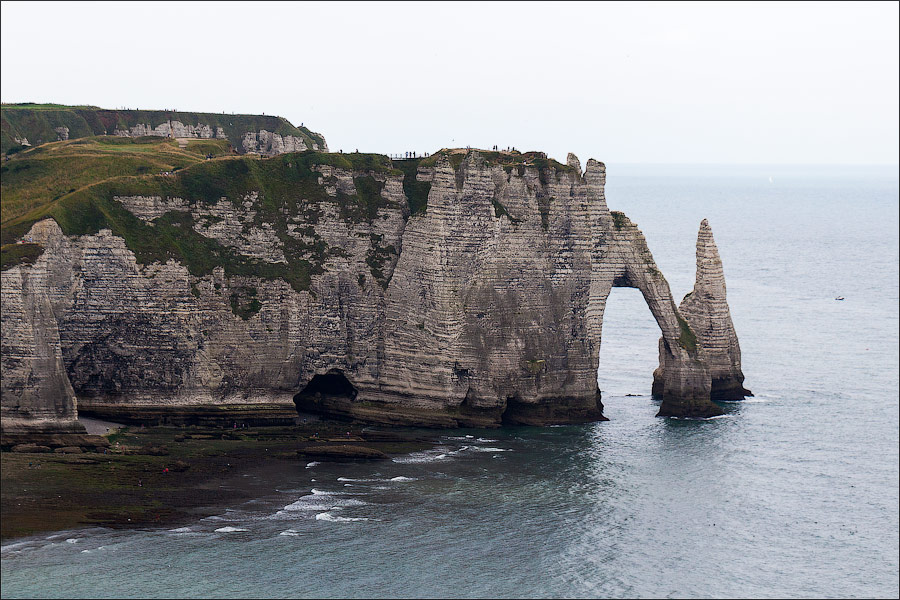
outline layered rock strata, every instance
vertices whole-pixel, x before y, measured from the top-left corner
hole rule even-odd
[[[696,246],[696,281],[693,290],[684,297],[679,307],[680,312],[688,322],[702,349],[702,360],[710,372],[710,397],[714,400],[739,400],[753,394],[743,387],[744,376],[741,369],[741,353],[726,297],[726,288],[722,263],[708,222],[705,218],[701,223]],[[665,365],[661,341],[661,354],[660,369],[655,373],[653,394],[664,395],[665,375],[669,370]]]
[[[0,291],[2,339],[0,350],[0,364],[2,368],[2,401],[0,405],[0,422],[2,426],[2,447],[9,447],[34,440],[37,435],[51,447],[103,445],[87,433],[77,420],[77,400],[63,364],[57,321],[50,302],[48,258],[43,256],[30,265],[24,265],[3,271]],[[37,236],[45,228],[56,226],[51,220],[37,224],[33,229]]]
[[[299,409],[374,422],[446,427],[585,422],[603,419],[597,375],[604,308],[612,286],[640,288],[662,331],[661,354],[665,360],[655,387],[663,397],[662,414],[711,415],[718,411],[709,399],[713,367],[704,361],[703,339],[678,309],[640,231],[623,214],[608,211],[604,194],[605,166],[590,159],[582,175],[580,162],[571,154],[565,166],[538,155],[523,158],[476,151],[443,152],[419,163],[412,182],[398,171],[316,165],[314,188],[248,191],[214,200],[189,196],[117,195],[114,200],[147,227],[188,227],[220,256],[230,253],[259,265],[255,273],[224,264],[207,271],[173,260],[141,261],[126,239],[105,228],[90,234],[66,235],[51,218],[35,224],[29,236],[46,249],[38,261],[4,271],[3,384],[4,431],[8,419],[31,419],[30,406],[52,410],[69,380],[81,407],[95,415],[139,421],[206,422],[239,418],[261,423],[291,420]],[[6,326],[7,295],[22,306],[9,314],[46,338]],[[266,274],[303,263],[308,280]],[[45,384],[33,385],[35,367],[20,357],[39,355]],[[35,400],[19,401],[8,390],[27,389]],[[280,164],[286,179],[298,166],[286,158]],[[428,207],[410,212],[426,199],[409,195],[424,186]],[[277,222],[260,221],[275,206]]]
[[[273,156],[289,152],[299,152],[308,150],[323,151],[328,152],[327,144],[320,144],[313,142],[309,145],[302,137],[290,135],[282,135],[264,130],[257,132],[248,131],[242,134],[239,149],[245,153],[260,154],[266,156]],[[125,129],[117,129],[112,133],[117,136],[126,137],[156,136],[161,137],[215,139],[228,139],[223,127],[213,127],[199,123],[195,125],[185,124],[178,121],[168,121],[154,127],[144,123],[140,123]],[[68,130],[65,137],[59,139],[68,139]]]
[[[221,127],[214,128],[204,124],[185,124],[179,121],[170,120],[153,127],[147,123],[141,123],[125,128],[117,128],[113,131],[113,135],[125,137],[135,137],[150,136],[184,138],[198,138],[207,139],[216,138],[225,139],[227,136]]]
[[[243,152],[261,154],[267,156],[272,156],[288,152],[298,152],[307,150],[328,151],[327,145],[320,146],[316,143],[312,143],[312,147],[309,147],[303,138],[290,135],[281,135],[261,129],[258,133],[247,132],[243,135],[241,143]]]

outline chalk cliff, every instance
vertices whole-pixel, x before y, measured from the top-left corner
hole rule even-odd
[[[710,397],[714,400],[739,400],[753,394],[743,387],[744,376],[741,369],[740,347],[726,299],[726,288],[722,263],[708,222],[705,218],[700,226],[696,248],[696,280],[694,289],[685,296],[679,307],[680,312],[688,322],[702,349],[702,359],[710,374]],[[654,374],[654,395],[665,395],[665,380],[668,370],[661,339],[661,353],[660,368]]]
[[[259,423],[290,421],[299,409],[374,422],[446,427],[583,422],[603,419],[597,375],[604,309],[612,286],[639,288],[662,330],[661,363],[653,388],[664,398],[660,414],[710,416],[720,411],[710,400],[710,389],[732,385],[741,371],[736,336],[715,334],[727,311],[714,243],[704,240],[704,278],[701,286],[699,244],[697,298],[715,298],[678,309],[639,229],[622,214],[609,211],[604,194],[605,166],[591,159],[584,170],[572,154],[563,166],[542,154],[452,150],[414,161],[391,161],[372,155],[285,154],[264,162],[238,158],[195,165],[173,176],[106,182],[65,199],[43,218],[22,221],[23,237],[45,248],[38,260],[3,267],[3,426],[50,412],[69,423],[75,406],[92,414],[126,420],[198,422],[239,418]]]

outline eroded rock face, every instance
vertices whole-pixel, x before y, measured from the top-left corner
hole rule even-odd
[[[223,267],[198,277],[177,261],[140,264],[124,240],[105,229],[94,235],[65,236],[52,220],[39,221],[29,234],[46,249],[39,261],[3,272],[3,428],[9,415],[27,420],[27,404],[6,390],[27,387],[34,368],[20,357],[40,356],[42,373],[56,373],[44,385],[30,387],[31,405],[49,411],[69,380],[84,409],[109,418],[192,421],[235,414],[261,422],[284,422],[300,409],[375,422],[435,426],[568,423],[603,419],[597,377],[603,313],[612,286],[640,288],[663,333],[658,388],[664,399],[662,413],[708,416],[718,411],[710,401],[711,372],[724,373],[724,358],[707,365],[699,308],[682,317],[640,231],[623,214],[609,212],[604,196],[605,166],[590,159],[582,176],[580,161],[570,154],[566,166],[502,165],[473,150],[455,164],[445,154],[418,170],[417,181],[430,184],[425,214],[411,215],[402,175],[317,166],[323,201],[289,216],[285,238],[257,219],[261,192],[216,201],[156,196],[119,196],[119,203],[148,224],[170,213],[190,213],[195,232],[263,265],[283,264],[286,243],[295,240],[322,258],[306,289],[297,290],[280,278],[227,274]],[[346,198],[367,180],[381,199],[364,218],[349,218]],[[26,325],[7,327],[7,294],[11,300],[10,318]],[[35,328],[50,341],[39,341]]]
[[[257,132],[249,131],[243,133],[238,149],[244,153],[260,154],[266,156],[273,156],[288,152],[299,152],[310,150],[328,152],[327,143],[319,144],[313,141],[310,146],[302,137],[290,135],[282,135],[262,129]],[[160,137],[214,139],[227,139],[227,134],[223,128],[200,123],[186,124],[176,120],[169,120],[154,127],[146,123],[141,123],[122,129],[114,129],[113,135],[127,137],[155,136]],[[64,133],[58,128],[59,139],[68,139],[68,128]]]
[[[318,143],[313,143],[310,149],[303,138],[289,135],[284,136],[264,130],[257,132],[246,132],[242,139],[242,148],[244,152],[260,154],[267,156],[272,156],[288,152],[299,152],[309,149],[328,152],[327,145],[320,147]]]
[[[5,445],[7,437],[36,431],[58,434],[86,432],[77,421],[77,400],[64,367],[56,317],[50,303],[49,258],[46,252],[32,264],[19,266],[3,271],[0,292],[2,307],[2,350],[0,356],[2,363],[2,400],[0,412]],[[32,233],[36,240],[44,241],[43,230],[58,228],[53,221],[47,220],[35,226]]]
[[[703,360],[709,369],[711,380],[711,399],[716,400],[738,400],[753,394],[743,387],[744,376],[741,369],[741,353],[726,297],[726,288],[722,264],[708,221],[704,219],[701,223],[698,235],[696,257],[696,281],[693,291],[686,295],[679,306],[680,311],[690,325],[703,349]]]
[[[205,124],[185,124],[176,120],[170,120],[153,127],[148,124],[137,124],[126,129],[115,129],[113,134],[118,136],[131,137],[151,136],[185,138],[201,138],[208,139],[215,138],[226,139],[225,131],[220,127],[214,128]]]

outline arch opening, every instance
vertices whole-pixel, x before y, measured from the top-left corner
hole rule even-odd
[[[598,360],[598,387],[602,390],[605,408],[610,409],[609,399],[630,396],[650,396],[654,371],[659,364],[659,342],[661,329],[640,290],[635,287],[613,287],[607,299],[604,313],[602,334]]]

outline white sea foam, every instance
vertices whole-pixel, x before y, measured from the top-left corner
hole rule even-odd
[[[366,505],[368,503],[352,498],[335,498],[328,495],[309,495],[303,497],[292,503],[284,507],[277,514],[288,512],[332,510],[338,510],[345,507],[358,506]]]
[[[724,414],[708,417],[680,417],[674,416],[669,418],[676,420],[703,421],[713,420],[718,419],[731,418],[735,415],[729,414]]]
[[[5,545],[0,548],[0,551],[5,552],[14,552],[19,550],[20,548],[24,548],[35,543],[34,541],[30,540],[25,540],[27,541],[17,542]],[[45,539],[51,539],[50,537]]]
[[[436,455],[434,450],[430,452],[415,452],[403,457],[397,457],[392,459],[394,463],[407,464],[416,464],[427,463],[442,460],[447,458],[448,454],[444,452],[437,453]]]
[[[735,404],[764,403],[767,403],[773,400],[778,400],[782,398],[776,396],[770,397],[759,396],[757,397],[748,397],[741,400],[729,401],[721,401]]]
[[[230,526],[227,526],[216,529],[215,532],[222,533],[243,532],[247,532],[249,529]]]
[[[69,538],[65,540],[66,542],[67,543],[74,544],[78,542],[79,540],[76,538]]]
[[[491,443],[499,441],[495,439],[483,438],[477,438],[476,442],[485,443]]]
[[[307,463],[306,467],[304,467],[308,469],[319,465],[322,463],[319,461],[313,461],[308,463]]]
[[[475,446],[477,447],[472,447],[472,451],[477,452],[506,452],[512,450],[502,448],[492,447],[479,447]]]
[[[363,521],[367,521],[371,519],[363,517],[342,517],[333,515],[328,512],[316,514],[316,520],[319,520],[333,522],[342,522]]]
[[[169,532],[176,533],[187,533],[192,531],[193,530],[189,527],[179,527],[181,528],[170,529]]]
[[[287,536],[296,537],[300,535],[300,533],[292,529],[288,529],[279,533],[280,536]]]
[[[398,476],[390,479],[389,481],[396,482],[409,482],[414,481],[417,479],[403,476]]]

